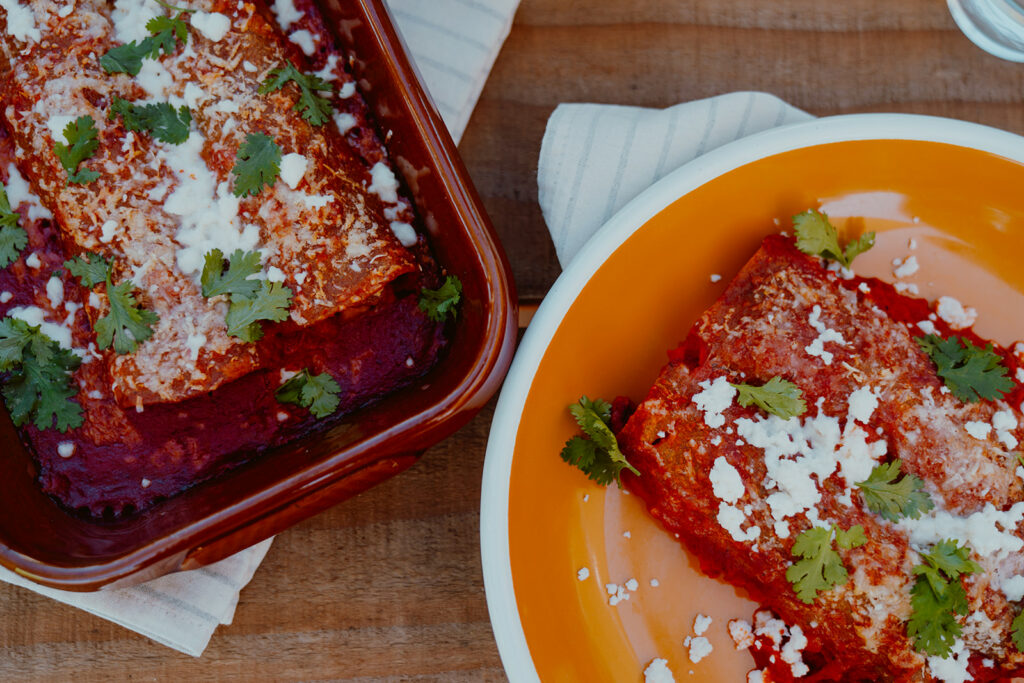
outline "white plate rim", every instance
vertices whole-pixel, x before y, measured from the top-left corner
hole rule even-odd
[[[481,488],[480,541],[485,594],[494,635],[505,671],[511,681],[539,681],[519,616],[511,571],[508,528],[508,509],[511,466],[522,410],[540,363],[563,318],[596,271],[622,243],[668,205],[706,183],[741,166],[774,155],[807,147],[838,142],[869,140],[905,140],[944,143],[991,153],[1024,164],[1024,137],[984,125],[952,119],[922,115],[869,113],[826,117],[774,128],[728,143],[685,164],[652,185],[618,211],[586,243],[558,277],[531,320],[513,360],[497,402],[486,449]]]

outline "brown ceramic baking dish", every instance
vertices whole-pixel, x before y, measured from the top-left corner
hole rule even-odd
[[[516,297],[507,262],[445,126],[421,86],[382,0],[323,0],[320,7],[342,50],[353,54],[352,67],[380,127],[396,169],[402,172],[440,263],[463,281],[463,301],[448,351],[426,377],[345,418],[329,430],[305,436],[259,456],[247,464],[127,518],[111,521],[82,518],[61,508],[38,488],[32,456],[24,449],[5,409],[0,414],[0,563],[37,582],[64,589],[85,591],[137,583],[175,570],[195,568],[223,558],[408,468],[426,448],[451,434],[470,419],[497,389],[512,357],[516,328]]]

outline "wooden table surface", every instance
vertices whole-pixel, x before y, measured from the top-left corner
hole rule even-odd
[[[559,101],[586,101],[661,107],[735,90],[753,89],[771,92],[816,115],[887,110],[964,118],[1024,134],[1024,66],[1000,61],[975,48],[957,30],[940,0],[522,0],[514,28],[497,62],[461,145],[462,153],[504,243],[524,301],[540,299],[560,272],[537,202],[535,167],[546,119]],[[278,536],[251,584],[242,592],[234,624],[219,629],[202,659],[180,654],[107,622],[15,587],[0,584],[0,679],[126,680],[260,679],[408,680],[488,681],[504,679],[485,604],[478,545],[480,476],[493,403],[470,424],[428,453],[409,471]]]

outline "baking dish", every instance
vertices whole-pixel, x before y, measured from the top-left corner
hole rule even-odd
[[[463,300],[446,354],[430,372],[411,385],[349,415],[329,429],[298,438],[212,480],[200,484],[141,513],[114,520],[87,519],[68,512],[42,493],[35,480],[35,467],[5,411],[0,411],[0,532],[0,563],[32,580],[58,588],[82,591],[137,583],[171,571],[194,568],[214,562],[271,535],[409,467],[425,449],[465,424],[496,390],[509,363],[515,340],[516,305],[508,264],[441,119],[421,87],[382,0],[328,0],[319,7],[343,50],[351,53],[351,68],[372,111],[396,169],[402,174],[438,261],[464,283]]]

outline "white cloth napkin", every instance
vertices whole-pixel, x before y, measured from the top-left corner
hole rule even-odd
[[[612,105],[582,104],[561,104],[550,116],[543,139],[538,164],[539,202],[560,262],[564,267],[595,232],[622,206],[656,181],[682,165],[721,145],[766,129],[814,118],[771,95],[755,92],[738,92],[681,104],[662,110]]]
[[[201,655],[218,625],[231,623],[241,590],[250,580],[269,549],[272,539],[268,539],[218,563],[196,570],[171,574],[137,586],[92,593],[67,592],[40,586],[0,567],[0,580],[26,588],[125,626],[169,647],[194,656]],[[501,46],[508,34],[519,0],[386,0],[417,68],[455,141],[459,141]]]

